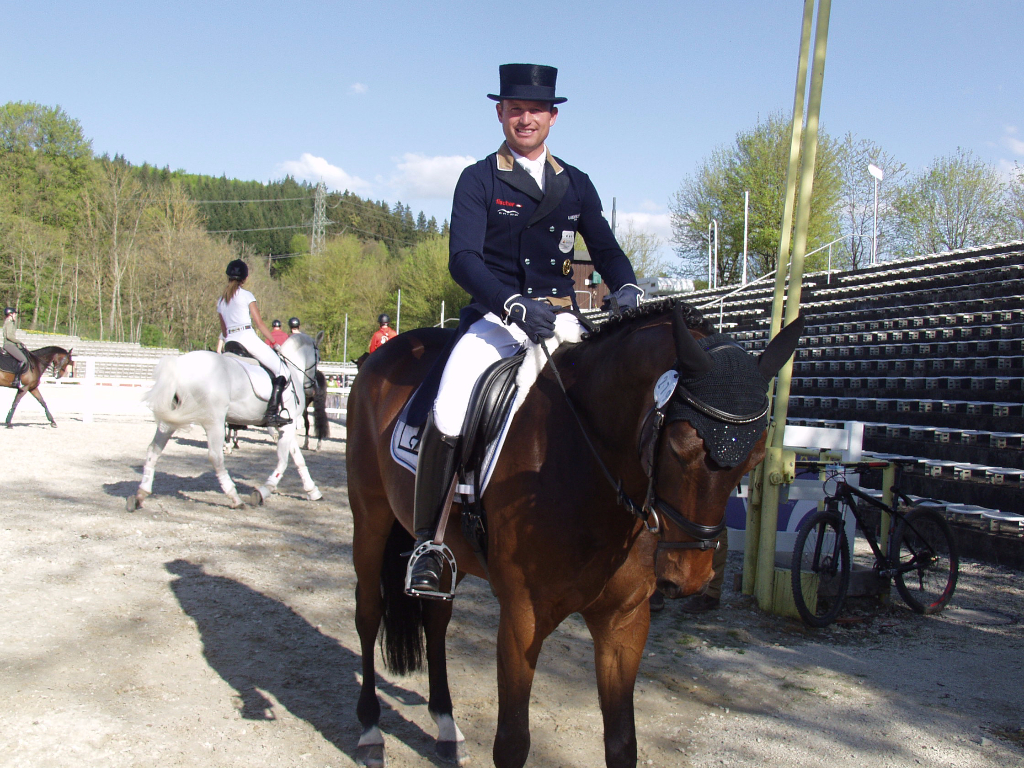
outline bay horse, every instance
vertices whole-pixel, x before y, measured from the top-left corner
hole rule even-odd
[[[544,639],[570,614],[580,612],[592,634],[607,767],[636,766],[637,754],[632,692],[649,629],[649,598],[656,587],[671,598],[699,592],[711,579],[714,538],[722,531],[728,495],[764,456],[768,384],[796,347],[803,320],[786,327],[757,359],[715,329],[695,310],[673,299],[626,311],[577,344],[559,346],[516,413],[482,499],[487,515],[487,563],[484,567],[461,532],[459,507],[453,507],[445,538],[459,565],[457,580],[469,574],[488,580],[501,609],[497,637],[498,714],[492,757],[497,768],[522,768],[530,751],[529,706],[533,676]],[[434,750],[442,760],[461,763],[468,759],[462,734],[455,723],[446,670],[445,636],[453,601],[417,600],[404,595],[405,554],[412,548],[413,474],[391,459],[390,444],[397,417],[453,332],[434,328],[404,332],[364,360],[348,399],[347,469],[350,504],[354,518],[353,557],[357,580],[356,623],[364,666],[357,715],[363,730],[357,749],[358,764],[380,766],[387,762],[375,684],[374,647],[383,618],[382,650],[386,668],[401,674],[429,665],[429,711],[440,731]]]
[[[26,393],[30,394],[40,403],[51,426],[56,428],[57,424],[48,409],[39,387],[45,372],[52,366],[55,373],[55,378],[59,379],[73,369],[72,351],[54,346],[49,346],[31,351],[26,350],[28,365],[21,377],[22,387],[15,396],[6,419],[6,428],[13,428],[12,419],[16,408]],[[14,388],[15,373],[0,369],[0,386]]]
[[[249,426],[263,424],[270,388],[269,375],[257,364],[249,365],[234,356],[207,351],[193,351],[179,357],[162,357],[156,368],[154,385],[146,397],[157,421],[157,430],[147,452],[142,479],[136,493],[127,497],[126,505],[129,513],[141,507],[146,498],[151,495],[156,463],[174,431],[189,424],[200,424],[206,432],[209,459],[223,492],[227,495],[232,509],[245,505],[224,465],[225,423]],[[304,334],[293,334],[280,346],[280,355],[286,360],[291,384],[284,392],[283,403],[293,421],[279,428],[267,428],[277,445],[278,464],[263,486],[253,491],[248,501],[260,506],[276,489],[291,457],[296,466],[308,499],[317,501],[322,495],[310,475],[298,445],[296,434],[296,420],[305,398],[303,392],[305,379],[315,375],[317,360],[316,348],[312,338]]]

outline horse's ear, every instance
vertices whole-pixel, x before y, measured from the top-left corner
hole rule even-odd
[[[324,331],[320,329],[317,333],[315,337],[314,345],[318,348],[324,336]]]
[[[801,313],[797,318],[778,333],[758,359],[758,369],[767,380],[773,378],[793,354],[804,329],[805,318]]]
[[[688,329],[680,307],[678,304],[673,310],[672,319],[677,356],[677,369],[682,379],[692,379],[707,373],[713,367],[712,360],[705,350],[701,348]]]

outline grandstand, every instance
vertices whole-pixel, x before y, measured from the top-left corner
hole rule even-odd
[[[30,349],[37,349],[46,346],[56,346],[72,350],[75,362],[73,376],[78,377],[85,377],[84,363],[80,359],[89,358],[103,358],[95,366],[95,375],[102,378],[125,379],[151,379],[156,362],[162,357],[179,355],[180,351],[175,348],[161,348],[143,347],[139,343],[83,340],[77,336],[63,335],[22,331],[19,339]],[[124,362],[115,362],[109,358],[124,358]]]
[[[788,423],[811,426],[840,426],[847,421],[865,422],[864,450],[880,457],[898,456],[917,460],[904,477],[903,487],[914,495],[944,500],[949,518],[966,526],[1024,537],[1024,241],[922,256],[853,271],[809,273],[803,277],[802,304],[807,326],[795,359]],[[688,293],[685,300],[701,308],[751,351],[763,350],[768,340],[773,285],[759,284],[730,297],[728,289]]]

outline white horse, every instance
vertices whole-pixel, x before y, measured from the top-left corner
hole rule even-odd
[[[128,512],[138,509],[152,492],[156,463],[174,431],[189,424],[201,424],[207,436],[209,458],[221,487],[235,509],[244,505],[225,467],[223,453],[225,423],[259,426],[263,422],[271,389],[270,377],[254,360],[206,351],[194,351],[181,356],[163,358],[156,367],[154,386],[145,398],[157,421],[156,433],[148,449],[141,482],[136,493],[126,499]],[[291,454],[309,500],[319,500],[322,495],[310,476],[296,438],[296,422],[305,405],[304,387],[308,379],[316,375],[317,351],[315,341],[306,334],[293,334],[281,345],[280,353],[287,362],[290,384],[283,395],[283,408],[293,420],[281,428],[267,428],[277,443],[278,464],[266,483],[251,494],[250,503],[260,505],[276,490]]]

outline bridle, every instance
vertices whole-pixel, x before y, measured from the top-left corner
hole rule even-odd
[[[649,532],[659,537],[658,549],[677,549],[716,550],[719,546],[718,538],[726,527],[724,511],[720,522],[710,526],[692,522],[657,494],[657,469],[666,417],[666,411],[673,398],[678,398],[705,416],[730,425],[748,425],[767,415],[769,406],[767,396],[762,408],[750,414],[735,414],[715,408],[699,398],[679,381],[678,363],[659,379],[660,394],[656,387],[656,401],[645,417],[641,427],[638,448],[641,464],[648,479],[648,485],[643,504],[638,504],[624,491],[621,479],[614,478],[590,438],[585,425],[566,389],[545,345],[541,343],[558,384],[591,452],[605,477],[616,491],[618,503],[643,523]],[[680,542],[668,542],[664,540],[663,517],[694,541]],[[730,340],[717,343],[705,350],[709,354],[721,348],[732,346],[742,349],[739,344]]]

